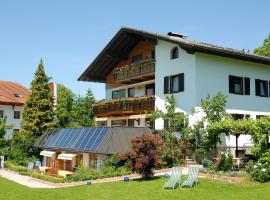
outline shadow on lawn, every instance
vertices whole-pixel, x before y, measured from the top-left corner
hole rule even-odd
[[[161,179],[163,177],[147,177],[143,178],[133,179],[133,181],[137,182],[150,181]]]

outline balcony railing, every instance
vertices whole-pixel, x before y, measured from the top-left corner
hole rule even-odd
[[[118,67],[114,69],[113,73],[114,75],[114,79],[119,82],[135,82],[139,80],[144,80],[155,77],[154,76],[155,70],[155,60],[151,60],[147,59],[149,60],[144,60],[141,62],[137,64],[133,64],[122,67]]]
[[[144,97],[124,98],[107,100],[96,102],[93,106],[94,113],[97,117],[114,116],[118,116],[136,114],[143,114],[147,111],[154,111],[155,107],[155,97],[153,96],[142,96]]]

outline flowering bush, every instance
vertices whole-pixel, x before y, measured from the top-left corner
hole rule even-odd
[[[135,102],[140,102],[144,101],[153,100],[155,99],[155,97],[151,95],[147,95],[147,96],[134,97],[122,98],[112,99],[108,100],[104,100],[98,101],[91,105],[94,107],[97,106],[100,106],[112,104],[119,104]]]
[[[266,182],[270,181],[270,165],[269,161],[268,163],[255,162],[255,163],[251,161],[246,165],[246,169],[249,174],[250,174],[251,178],[255,180],[255,181],[262,182]]]

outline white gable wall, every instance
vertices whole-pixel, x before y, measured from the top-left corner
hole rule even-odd
[[[171,60],[170,55],[171,49],[177,46],[171,43],[166,42],[162,41],[158,41],[158,42],[155,48],[156,60],[155,84],[156,92],[156,100],[155,104],[156,108],[161,110],[165,110],[165,106],[166,96],[164,93],[164,77],[167,76],[175,75],[180,73],[184,73],[184,84],[185,82],[184,92],[174,93],[178,109],[181,111],[188,112],[186,113],[191,114],[193,108],[196,104],[196,89],[195,66],[195,55],[186,53],[183,49],[179,48],[179,58]],[[157,120],[155,124],[156,129],[160,129],[164,126],[162,120]]]
[[[22,114],[23,108],[22,106],[18,106],[4,105],[0,105],[0,110],[3,110],[4,112],[4,116],[7,116],[7,120],[6,125],[13,125],[12,129],[8,130],[6,130],[6,133],[5,138],[11,138],[13,134],[13,129],[21,129]],[[21,112],[21,116],[20,119],[14,119],[14,111],[19,111]]]
[[[270,66],[244,61],[203,54],[198,53],[196,56],[196,103],[198,107],[200,104],[200,100],[206,97],[208,93],[212,96],[216,95],[219,91],[228,96],[228,102],[227,104],[228,112],[235,113],[241,113],[241,110],[245,114],[249,113],[254,116],[255,115],[265,114],[270,113],[270,98],[263,97],[259,97],[255,95],[255,79],[270,80]],[[229,93],[229,75],[244,77],[250,77],[250,95],[238,95]]]

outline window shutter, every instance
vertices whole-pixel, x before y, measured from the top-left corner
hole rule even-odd
[[[164,77],[164,94],[168,94],[169,92],[169,76],[165,76],[167,77]]]
[[[229,93],[235,93],[234,88],[234,77],[230,75],[229,76]]]
[[[178,75],[179,77],[179,92],[183,92],[184,90],[184,73],[182,73]]]
[[[256,96],[260,96],[260,83],[258,79],[255,79],[255,92]]]
[[[244,91],[245,89],[244,94],[246,95],[250,95],[250,78],[246,77],[244,79],[244,88],[245,86]]]
[[[270,80],[268,83],[268,97],[270,97]]]

